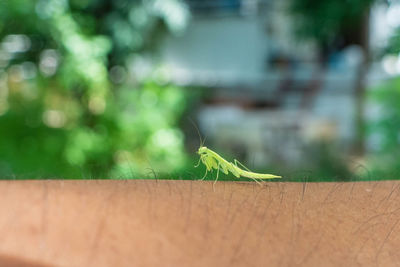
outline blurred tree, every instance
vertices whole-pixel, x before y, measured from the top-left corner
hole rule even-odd
[[[310,38],[316,41],[320,50],[319,52],[321,64],[324,64],[332,52],[338,51],[349,45],[355,44],[362,48],[364,56],[363,61],[358,70],[358,75],[355,86],[356,102],[356,118],[355,116],[356,128],[355,151],[358,154],[364,154],[365,146],[365,122],[364,118],[365,108],[365,78],[369,63],[369,12],[374,0],[350,0],[346,1],[326,0],[322,1],[318,0],[291,0],[290,5],[290,11],[295,17],[295,24],[296,32],[300,38]]]
[[[178,120],[184,109],[184,91],[180,88],[168,85],[157,74],[140,81],[127,73],[132,62],[132,53],[137,53],[154,48],[156,37],[165,30],[176,32],[183,30],[188,14],[184,5],[178,0],[160,0],[138,1],[117,0],[113,1],[99,0],[95,1],[59,0],[7,0],[0,3],[0,176],[26,174],[30,177],[54,176],[79,178],[83,175],[99,176],[120,175],[127,165],[134,171],[144,171],[144,162],[149,162],[161,170],[169,171],[181,167],[185,159],[183,151],[183,137],[177,126]]]
[[[370,7],[375,0],[356,0],[342,1],[328,0],[324,1],[312,0],[290,0],[290,11],[295,17],[295,30],[298,37],[303,38],[310,38],[316,41],[320,49],[321,59],[326,61],[326,56],[331,52],[339,50],[348,45],[355,44],[363,46],[367,45],[365,39],[367,34],[364,30],[368,23],[368,15]]]

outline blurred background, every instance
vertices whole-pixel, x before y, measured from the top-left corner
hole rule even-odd
[[[379,179],[397,179],[400,174],[400,1],[366,0],[135,0],[0,0],[0,179],[48,178],[146,178],[197,179],[202,177],[205,168],[193,168],[198,159],[196,151],[201,143],[195,124],[208,146],[230,160],[236,158],[254,171],[279,174],[292,181],[323,181]]]

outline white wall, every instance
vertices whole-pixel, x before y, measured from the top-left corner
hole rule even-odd
[[[268,40],[257,20],[257,17],[244,18],[236,16],[234,17],[214,18],[210,19],[204,18],[198,18],[191,21],[184,35],[180,37],[168,36],[163,47],[163,61],[173,68],[183,69],[195,71],[199,71],[229,73],[234,73],[240,75],[240,73],[258,73],[263,72],[264,62],[267,55]]]
[[[259,11],[259,13],[246,16],[235,14],[220,16],[213,15],[192,17],[186,30],[181,36],[166,36],[162,45],[161,57],[163,64],[167,65],[174,78],[197,82],[202,80],[213,79],[226,84],[245,83],[253,83],[260,82],[272,73],[268,68],[267,61],[271,53],[279,51],[295,58],[307,61],[313,60],[316,49],[309,43],[296,41],[292,33],[290,17],[286,13],[286,1],[270,1],[267,7]],[[271,80],[278,75],[274,74],[273,77],[267,77]]]

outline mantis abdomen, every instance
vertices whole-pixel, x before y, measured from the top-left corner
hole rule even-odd
[[[241,176],[249,178],[258,179],[270,179],[281,178],[281,176],[274,175],[270,174],[264,174],[252,172],[246,171],[241,169],[237,167],[240,175]]]

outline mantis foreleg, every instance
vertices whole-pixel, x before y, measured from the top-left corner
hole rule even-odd
[[[198,163],[193,167],[197,168],[200,164],[201,159],[200,157]]]
[[[204,175],[202,179],[200,180],[204,180],[206,177],[208,172],[207,167]]]

